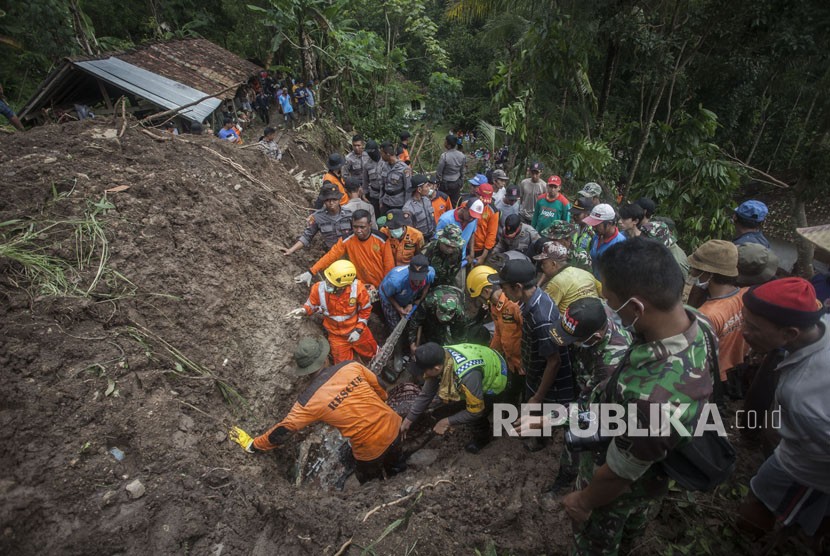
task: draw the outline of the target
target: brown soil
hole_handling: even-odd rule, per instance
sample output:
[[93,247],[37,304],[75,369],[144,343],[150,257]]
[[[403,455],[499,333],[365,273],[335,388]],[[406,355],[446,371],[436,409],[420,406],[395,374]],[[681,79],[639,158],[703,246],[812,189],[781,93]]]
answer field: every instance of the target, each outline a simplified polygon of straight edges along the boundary
[[[517,440],[498,439],[477,456],[465,454],[463,432],[430,441],[428,448],[438,451],[437,461],[425,468],[415,467],[388,481],[358,486],[352,478],[343,491],[326,491],[310,485],[295,486],[294,471],[298,442],[266,455],[248,455],[227,439],[226,430],[235,423],[256,434],[273,424],[288,410],[304,382],[284,372],[298,337],[321,330],[316,322],[291,323],[281,316],[304,301],[305,292],[290,280],[320,254],[319,246],[286,259],[278,248],[292,244],[302,227],[309,200],[289,170],[319,171],[321,158],[287,136],[291,154],[284,163],[267,162],[256,149],[244,149],[206,137],[159,143],[132,127],[120,138],[105,138],[121,125],[100,120],[44,127],[0,139],[3,185],[0,194],[0,222],[21,218],[39,221],[77,218],[111,186],[130,185],[127,191],[105,194],[115,208],[99,216],[109,240],[109,266],[135,286],[109,274],[89,296],[52,297],[25,290],[18,266],[0,258],[0,309],[2,315],[0,415],[0,554],[31,554],[333,554],[351,538],[350,554],[359,554],[399,518],[410,518],[373,547],[378,554],[472,554],[493,540],[503,554],[564,554],[570,541],[570,525],[563,513],[539,493],[552,480],[558,463],[559,443],[531,456]],[[229,406],[213,379],[180,368],[164,342],[236,389],[248,405]],[[659,553],[682,526],[670,515],[650,531],[643,553]],[[75,246],[69,228],[58,227],[41,240],[50,253],[73,259]],[[240,164],[268,187],[253,183],[201,146],[207,146]],[[424,487],[423,496],[381,509],[363,521],[368,511]],[[138,478],[147,492],[134,501],[124,487]],[[94,267],[78,276],[84,290],[92,280]],[[119,462],[109,451],[120,448],[126,456]]]

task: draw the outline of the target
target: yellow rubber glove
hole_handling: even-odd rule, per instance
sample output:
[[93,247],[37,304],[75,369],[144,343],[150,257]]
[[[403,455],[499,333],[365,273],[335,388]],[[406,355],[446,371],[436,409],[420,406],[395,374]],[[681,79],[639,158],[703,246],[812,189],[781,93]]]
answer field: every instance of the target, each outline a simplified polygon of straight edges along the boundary
[[230,439],[236,443],[248,452],[253,453],[253,438],[244,430],[235,426],[230,429],[228,434]]

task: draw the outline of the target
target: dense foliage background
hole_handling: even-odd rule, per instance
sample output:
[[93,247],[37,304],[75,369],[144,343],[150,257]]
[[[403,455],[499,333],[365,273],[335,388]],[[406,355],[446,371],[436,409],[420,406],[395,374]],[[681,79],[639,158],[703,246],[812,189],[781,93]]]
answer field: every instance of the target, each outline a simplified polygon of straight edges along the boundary
[[[19,109],[54,64],[66,55],[93,54],[169,37],[202,36],[277,71],[318,80],[322,104],[341,126],[356,128],[373,137],[393,137],[405,124],[430,128],[438,136],[451,128],[482,129],[481,137],[495,146],[510,143],[512,179],[521,179],[528,160],[541,159],[573,187],[596,180],[620,200],[647,195],[657,200],[661,213],[674,218],[686,250],[711,237],[730,236],[730,210],[743,191],[791,201],[792,224],[806,225],[804,207],[828,192],[827,177],[830,166],[830,62],[830,4],[822,0],[588,0],[563,2],[535,0],[252,0],[250,4],[223,0],[147,0],[135,3],[114,3],[101,0],[35,0],[10,3],[0,13],[0,66],[8,99]],[[424,102],[429,119],[416,123],[404,120],[413,100]],[[812,252],[802,245],[804,264]]]

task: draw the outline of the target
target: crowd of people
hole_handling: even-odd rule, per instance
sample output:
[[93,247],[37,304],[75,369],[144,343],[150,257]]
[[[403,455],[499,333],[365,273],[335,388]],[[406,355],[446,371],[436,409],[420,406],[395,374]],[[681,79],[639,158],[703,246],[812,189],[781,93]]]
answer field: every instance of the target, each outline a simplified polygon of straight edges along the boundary
[[[297,242],[283,251],[288,257],[320,235],[327,252],[294,280],[310,291],[304,304],[288,313],[289,319],[320,315],[328,339],[302,339],[295,353],[296,375],[317,374],[283,420],[258,437],[234,427],[230,437],[251,453],[282,447],[292,432],[320,420],[338,429],[351,443],[359,482],[387,477],[407,469],[400,446],[413,425],[439,407],[456,409],[432,425],[434,435],[468,424],[474,432],[465,450],[480,454],[495,434],[489,423],[494,404],[564,404],[585,412],[596,403],[628,404],[626,419],[649,429],[651,404],[671,403],[676,421],[689,432],[695,430],[707,404],[735,404],[758,414],[753,423],[741,422],[743,438],[767,457],[752,478],[737,521],[748,534],[763,535],[777,523],[798,527],[815,543],[826,534],[830,504],[830,413],[826,402],[830,387],[830,343],[826,302],[807,279],[784,276],[762,228],[768,212],[763,202],[751,199],[734,208],[735,237],[708,240],[688,255],[679,247],[673,222],[658,215],[655,203],[646,197],[614,208],[609,190],[591,181],[568,196],[558,175],[547,173],[542,162],[532,162],[522,183],[511,185],[504,170],[469,176],[456,134],[448,135],[434,175],[412,174],[406,133],[398,143],[367,141],[355,134],[349,154],[332,153],[315,208]],[[615,554],[639,538],[669,489],[668,460],[692,440],[674,430],[667,436],[625,434],[591,443],[565,438],[557,471],[545,491],[558,496],[574,524],[575,554]],[[404,325],[397,349],[409,366],[388,365],[379,377],[367,367],[379,350],[376,336],[386,337]],[[387,387],[406,378],[423,385],[407,415],[398,415],[385,404]],[[528,434],[550,422],[551,415],[524,414],[513,426],[529,452],[540,450],[549,439]],[[373,313],[380,320],[374,334],[369,325]]]

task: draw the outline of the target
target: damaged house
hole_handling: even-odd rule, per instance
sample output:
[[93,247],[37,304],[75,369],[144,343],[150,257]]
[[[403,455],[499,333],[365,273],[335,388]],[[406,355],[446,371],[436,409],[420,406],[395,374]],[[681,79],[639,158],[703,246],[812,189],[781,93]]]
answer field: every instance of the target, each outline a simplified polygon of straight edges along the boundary
[[30,125],[70,119],[83,119],[92,115],[107,115],[115,113],[117,100],[123,96],[127,99],[126,111],[140,117],[186,106],[176,116],[177,123],[186,130],[195,122],[214,128],[221,123],[222,105],[232,103],[244,85],[261,71],[260,67],[204,39],[194,38],[146,44],[127,51],[91,57],[66,58],[51,72],[19,114],[20,120]]

